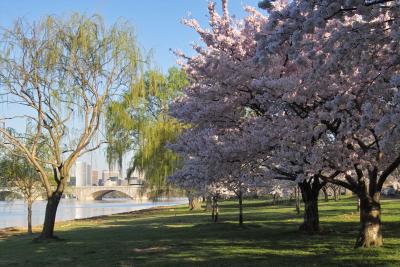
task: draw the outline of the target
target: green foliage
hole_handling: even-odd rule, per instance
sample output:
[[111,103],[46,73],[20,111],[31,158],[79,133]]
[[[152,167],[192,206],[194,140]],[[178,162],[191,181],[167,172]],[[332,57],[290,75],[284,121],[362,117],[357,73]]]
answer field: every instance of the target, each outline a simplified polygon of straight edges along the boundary
[[[38,187],[42,187],[42,180],[39,173],[25,157],[20,155],[13,150],[9,150],[3,147],[0,151],[0,186],[15,187],[19,188],[18,191],[24,195],[33,194],[33,191],[40,191]],[[37,156],[41,158],[47,158],[50,154],[50,150],[47,146],[47,136],[41,136],[38,141],[39,145],[37,153]],[[20,135],[12,128],[7,128],[9,133],[14,136]],[[31,139],[25,140],[25,145],[29,147],[34,141],[32,137]],[[51,175],[51,170],[47,167],[45,170]],[[27,132],[33,131],[27,126]]]
[[[173,98],[177,96],[184,87],[188,85],[188,81],[184,72],[176,68],[170,68],[166,76],[157,71],[151,70],[147,71],[143,78],[136,83],[133,87],[134,89],[124,95],[119,101],[115,101],[108,106],[107,117],[107,136],[109,143],[107,154],[107,158],[110,165],[117,160],[119,168],[122,168],[122,157],[128,152],[134,150],[135,154],[128,175],[135,170],[142,172],[146,179],[148,186],[156,190],[164,189],[168,187],[166,183],[166,177],[172,173],[179,163],[178,157],[164,146],[174,140],[181,131],[184,126],[168,115],[168,105]],[[136,89],[141,87],[141,91]]]
[[[126,92],[141,94],[144,87],[137,87],[143,75],[143,59],[136,43],[135,33],[128,23],[121,20],[107,28],[101,16],[96,15],[88,17],[77,13],[64,19],[56,16],[48,16],[34,23],[18,20],[9,28],[2,31],[0,51],[0,65],[1,103],[22,106],[21,113],[7,119],[7,121],[24,120],[30,130],[17,136],[4,135],[8,142],[3,144],[20,156],[26,158],[39,171],[48,195],[53,194],[50,180],[58,185],[57,190],[63,192],[69,172],[77,158],[98,148],[104,140],[98,133],[102,126],[104,110],[112,99]],[[37,153],[38,148],[44,146],[50,153],[44,156]],[[46,173],[49,167],[52,171],[51,180]],[[79,122],[75,125],[74,118],[78,118]],[[31,143],[24,142],[32,139]]]
[[[142,60],[139,49],[135,46],[136,40],[133,29],[125,22],[118,22],[107,29],[101,16],[97,15],[89,17],[76,13],[64,20],[55,16],[48,16],[34,24],[31,25],[19,19],[10,30],[5,30],[2,39],[4,47],[0,58],[1,66],[15,72],[19,64],[30,67],[30,69],[18,68],[19,74],[30,83],[39,87],[43,87],[43,92],[55,108],[57,107],[66,110],[70,108],[78,109],[82,113],[82,104],[85,100],[80,92],[84,90],[93,94],[103,94],[102,90],[106,90],[104,84],[112,84],[116,74],[120,75],[119,80],[121,86],[130,86],[129,81],[137,78],[135,74],[140,72],[140,65]],[[12,78],[8,80],[4,74],[1,81],[10,88],[15,88],[15,82]],[[31,53],[35,56],[21,58]],[[98,89],[93,86],[98,86],[104,89]],[[123,72],[118,68],[124,68]]]
[[35,181],[40,181],[40,177],[36,171],[26,159],[16,156],[12,155],[3,156],[0,160],[0,167],[2,180],[2,184],[6,186],[14,186],[17,179],[23,179]]
[[44,192],[42,188],[42,182],[40,177],[38,173],[26,159],[22,157],[8,153],[3,155],[0,159],[0,168],[1,172],[0,177],[0,186],[10,188],[12,193],[8,195],[8,198],[13,199],[22,196],[24,200],[32,201]]
[[144,125],[140,132],[139,148],[133,159],[135,168],[144,174],[148,185],[154,190],[155,195],[168,192],[169,188],[166,177],[172,174],[175,169],[179,166],[179,159],[177,155],[165,147],[170,142],[174,141],[184,127],[181,124],[175,120],[170,118],[166,118],[162,115]]

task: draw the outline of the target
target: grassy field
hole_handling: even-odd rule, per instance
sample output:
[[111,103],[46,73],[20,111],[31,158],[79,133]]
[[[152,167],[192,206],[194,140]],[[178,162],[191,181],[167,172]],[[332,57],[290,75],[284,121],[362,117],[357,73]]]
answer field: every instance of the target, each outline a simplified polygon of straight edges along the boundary
[[242,229],[236,222],[237,206],[235,202],[227,201],[221,204],[220,222],[215,224],[210,222],[209,214],[202,211],[189,212],[185,206],[128,214],[115,215],[100,218],[65,222],[57,224],[57,233],[64,241],[45,243],[32,243],[32,237],[24,234],[0,235],[0,266],[7,266],[400,266],[400,200],[383,200],[383,227],[385,247],[377,249],[353,249],[358,227],[358,214],[355,210],[355,199],[350,198],[336,202],[320,202],[320,213],[322,230],[321,234],[311,236],[299,233],[297,229],[302,215],[296,215],[293,207],[285,205],[275,206],[264,200],[245,200],[245,225]]

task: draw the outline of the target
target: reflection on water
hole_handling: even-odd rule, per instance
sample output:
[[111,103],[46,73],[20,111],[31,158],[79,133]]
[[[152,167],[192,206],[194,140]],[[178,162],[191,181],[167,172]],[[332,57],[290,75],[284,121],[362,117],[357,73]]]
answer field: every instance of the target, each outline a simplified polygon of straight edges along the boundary
[[[169,198],[171,199],[160,200],[156,202],[148,200],[113,199],[94,201],[78,201],[74,199],[62,199],[58,208],[56,220],[61,221],[74,219],[85,218],[102,215],[112,214],[143,209],[160,206],[167,206],[185,203],[188,200],[181,198]],[[0,228],[9,227],[26,227],[27,207],[25,203],[21,200],[17,200],[13,201],[0,201]],[[33,206],[32,225],[38,225],[43,223],[46,203],[45,201],[36,201]]]

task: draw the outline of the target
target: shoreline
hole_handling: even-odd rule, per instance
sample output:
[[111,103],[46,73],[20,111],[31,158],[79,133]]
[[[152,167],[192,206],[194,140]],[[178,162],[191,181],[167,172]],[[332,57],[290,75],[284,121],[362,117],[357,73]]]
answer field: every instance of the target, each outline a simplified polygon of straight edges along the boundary
[[[182,205],[186,205],[183,203],[179,204],[164,206],[160,206],[140,209],[132,211],[120,212],[110,214],[94,216],[90,217],[73,219],[67,220],[59,221],[55,223],[55,229],[63,225],[61,224],[70,223],[84,221],[88,221],[105,219],[115,215],[144,214],[162,210],[169,209],[174,209],[172,208]],[[3,228],[0,228],[0,240],[7,237],[14,236],[29,235],[27,232],[27,227],[7,227]],[[33,236],[38,233],[40,233],[43,224],[33,226],[33,234],[30,236]]]

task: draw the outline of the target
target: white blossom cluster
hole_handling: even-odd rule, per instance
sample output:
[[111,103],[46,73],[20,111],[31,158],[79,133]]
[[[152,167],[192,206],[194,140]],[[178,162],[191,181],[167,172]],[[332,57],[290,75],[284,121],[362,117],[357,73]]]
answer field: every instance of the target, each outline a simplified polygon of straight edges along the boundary
[[183,66],[193,83],[171,106],[171,114],[179,120],[192,126],[170,147],[184,158],[183,168],[170,177],[171,181],[187,188],[204,188],[208,185],[217,184],[230,188],[234,191],[260,186],[276,187],[274,179],[300,182],[306,179],[316,178],[339,184],[362,196],[372,196],[373,192],[379,192],[387,178],[400,164],[400,94],[400,7],[398,1],[325,0],[311,1],[264,1],[268,11],[268,16],[264,16],[252,8],[247,8],[248,17],[241,21],[230,18],[227,9],[227,1],[223,0],[223,15],[216,12],[214,3],[210,3],[210,29],[202,29],[196,20],[185,20],[184,23],[191,27],[201,36],[203,44],[194,46],[197,54],[190,58],[180,54]]

